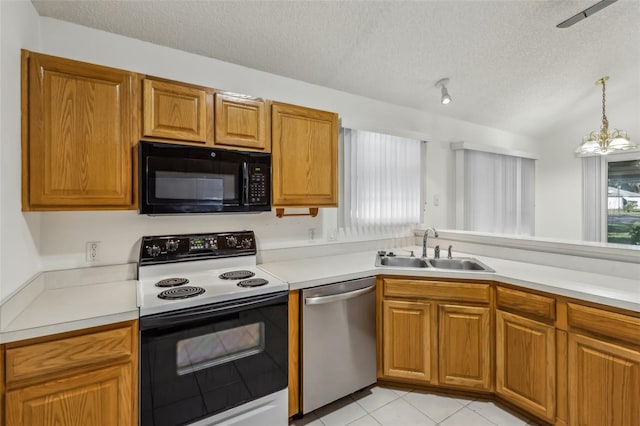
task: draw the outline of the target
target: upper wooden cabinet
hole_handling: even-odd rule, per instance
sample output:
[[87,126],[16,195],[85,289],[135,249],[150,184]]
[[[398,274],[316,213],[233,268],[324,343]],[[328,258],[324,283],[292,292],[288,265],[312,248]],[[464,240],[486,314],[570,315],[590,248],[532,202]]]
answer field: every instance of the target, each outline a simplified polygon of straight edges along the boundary
[[134,208],[132,150],[137,132],[137,112],[135,100],[138,92],[135,73],[29,52],[23,50],[22,90],[23,134],[22,158],[23,174],[23,210],[64,210],[125,209]]
[[143,136],[147,137],[169,139],[173,141],[183,141],[201,145],[213,145],[213,94],[211,90],[178,83],[145,78],[143,85]]
[[271,152],[271,142],[266,103],[263,99],[250,98],[227,93],[215,93],[215,146],[226,147],[267,152]]
[[338,114],[274,102],[272,106],[272,159],[273,165],[272,176],[272,206],[277,207],[336,207],[338,202],[337,152],[338,148]]

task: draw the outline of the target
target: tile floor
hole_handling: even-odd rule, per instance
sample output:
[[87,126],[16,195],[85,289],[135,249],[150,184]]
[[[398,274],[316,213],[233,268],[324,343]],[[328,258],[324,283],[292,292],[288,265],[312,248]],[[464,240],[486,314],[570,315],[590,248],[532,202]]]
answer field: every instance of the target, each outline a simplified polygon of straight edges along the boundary
[[433,426],[515,426],[538,425],[507,411],[491,402],[433,394],[416,390],[399,389],[374,385],[364,390],[355,393],[306,415],[302,418],[294,421],[292,425],[299,426]]

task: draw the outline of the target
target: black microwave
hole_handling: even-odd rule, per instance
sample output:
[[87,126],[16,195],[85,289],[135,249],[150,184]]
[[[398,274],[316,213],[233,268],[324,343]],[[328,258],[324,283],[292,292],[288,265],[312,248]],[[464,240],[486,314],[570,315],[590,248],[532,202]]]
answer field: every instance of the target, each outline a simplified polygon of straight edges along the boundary
[[267,153],[228,150],[144,141],[138,143],[139,197],[139,213],[149,215],[172,214],[188,214],[271,211],[271,155]]

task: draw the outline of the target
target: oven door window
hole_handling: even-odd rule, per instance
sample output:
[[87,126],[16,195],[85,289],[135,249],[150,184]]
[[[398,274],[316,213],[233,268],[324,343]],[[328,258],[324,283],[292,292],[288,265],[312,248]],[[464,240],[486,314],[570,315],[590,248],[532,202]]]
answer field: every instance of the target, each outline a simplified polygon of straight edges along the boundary
[[264,351],[265,343],[265,326],[263,322],[259,322],[203,335],[187,339],[181,340],[177,343],[177,360],[176,371],[177,375],[183,375],[258,354]]
[[243,310],[175,326],[141,331],[141,403],[140,410],[141,426],[173,426],[187,424],[207,417],[286,388],[288,373],[288,323],[286,295],[284,301],[271,305]]
[[217,205],[239,205],[241,201],[242,173],[241,166],[238,162],[220,160],[216,161],[197,159],[187,159],[156,157],[150,156],[147,165],[149,172],[149,190],[147,194],[147,200],[149,204],[161,204],[169,202],[176,203]]

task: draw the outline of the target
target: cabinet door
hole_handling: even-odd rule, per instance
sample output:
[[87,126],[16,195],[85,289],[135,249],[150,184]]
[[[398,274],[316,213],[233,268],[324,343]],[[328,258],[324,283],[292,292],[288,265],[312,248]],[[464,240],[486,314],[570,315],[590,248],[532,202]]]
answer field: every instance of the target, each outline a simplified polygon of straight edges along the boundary
[[133,385],[131,381],[132,374],[130,365],[126,364],[102,369],[83,374],[7,392],[6,397],[6,420],[8,425],[51,426],[61,425],[72,426],[108,426],[119,425],[123,426],[137,424],[137,420],[134,416],[135,396],[132,392]]
[[202,145],[213,145],[213,95],[202,89],[175,83],[159,81],[151,79],[144,79],[144,103],[143,107],[144,125],[143,132],[145,136],[192,142]]
[[135,123],[134,93],[135,79],[132,73],[124,71],[40,54],[28,53],[28,107],[29,127],[28,146],[23,148],[23,156],[29,156],[24,162],[28,185],[28,202],[23,204],[24,210],[74,210],[108,208],[133,208],[132,183],[132,151]]
[[227,94],[217,93],[215,97],[215,145],[268,152],[272,151],[267,124],[265,101],[260,99],[248,99]]
[[432,378],[432,362],[433,358],[432,341],[433,322],[431,317],[432,311],[431,304],[425,303],[385,300],[382,302],[383,310],[382,326],[383,330],[383,375],[389,378],[395,378],[408,379],[421,382],[430,382]]
[[640,426],[640,352],[632,349],[574,333],[569,333],[568,355],[569,421],[570,425],[579,426],[603,425],[612,426]]
[[336,207],[338,198],[337,180],[338,114],[273,102],[272,109],[273,196],[272,201],[273,207]]
[[480,307],[449,305],[439,305],[439,383],[444,384],[465,387],[476,389],[489,390],[491,386],[491,342],[490,311],[489,307]]
[[555,420],[556,386],[556,360],[555,327],[546,324],[498,310],[496,314],[496,392],[515,404],[540,417],[551,421]]

